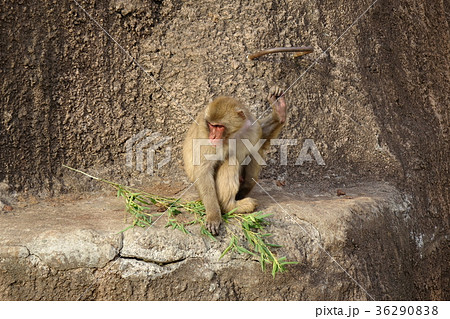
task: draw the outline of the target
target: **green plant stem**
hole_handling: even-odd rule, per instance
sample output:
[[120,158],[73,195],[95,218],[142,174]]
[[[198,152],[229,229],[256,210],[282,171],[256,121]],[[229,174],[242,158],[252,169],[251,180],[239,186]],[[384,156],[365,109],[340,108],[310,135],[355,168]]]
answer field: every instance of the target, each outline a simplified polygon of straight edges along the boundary
[[[126,211],[134,217],[133,223],[122,231],[123,232],[135,226],[144,227],[150,227],[153,223],[153,218],[166,214],[168,218],[166,226],[190,234],[186,227],[190,225],[199,224],[201,234],[206,236],[213,240],[217,239],[206,229],[206,213],[204,205],[201,201],[180,202],[180,199],[163,197],[151,194],[94,176],[77,169],[64,165],[62,166],[93,179],[110,185],[117,190],[117,197],[122,197],[125,202]],[[257,212],[249,214],[237,214],[234,210],[223,215],[224,221],[229,224],[232,221],[237,224],[242,233],[245,238],[248,249],[243,246],[244,244],[238,239],[242,237],[237,235],[230,227],[226,226],[227,233],[231,235],[229,244],[223,252],[219,259],[231,251],[254,256],[258,256],[263,272],[267,263],[272,263],[272,274],[274,278],[277,272],[283,272],[286,270],[285,266],[289,264],[296,264],[296,262],[287,262],[285,257],[277,258],[270,248],[282,247],[265,241],[272,234],[262,233],[269,222],[267,218],[272,215],[261,212]],[[186,223],[177,221],[176,216],[183,212],[186,212],[192,215],[194,219]],[[164,213],[153,213],[149,212],[151,206],[157,206],[165,209]]]

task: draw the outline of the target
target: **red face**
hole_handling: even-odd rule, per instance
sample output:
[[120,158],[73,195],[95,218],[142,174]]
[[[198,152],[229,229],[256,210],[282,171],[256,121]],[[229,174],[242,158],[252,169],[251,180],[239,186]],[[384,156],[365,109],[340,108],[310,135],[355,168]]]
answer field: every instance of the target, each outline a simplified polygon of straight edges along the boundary
[[223,125],[215,124],[208,123],[209,133],[209,139],[210,141],[214,146],[218,144],[223,137],[223,135],[225,128]]

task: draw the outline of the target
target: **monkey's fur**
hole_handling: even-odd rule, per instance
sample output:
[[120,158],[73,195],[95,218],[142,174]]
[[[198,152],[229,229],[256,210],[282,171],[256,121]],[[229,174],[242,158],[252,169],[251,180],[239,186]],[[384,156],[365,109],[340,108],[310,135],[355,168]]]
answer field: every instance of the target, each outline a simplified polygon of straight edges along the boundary
[[[194,182],[206,210],[206,227],[213,235],[217,235],[222,218],[221,214],[235,209],[239,213],[250,213],[256,208],[257,204],[256,200],[247,196],[256,183],[260,170],[260,166],[250,153],[244,142],[248,139],[252,146],[257,144],[261,139],[265,140],[257,152],[263,157],[266,149],[270,146],[270,139],[277,138],[286,119],[286,103],[281,89],[277,87],[272,87],[269,92],[268,100],[273,109],[271,115],[257,121],[247,108],[235,99],[230,97],[219,97],[212,102],[199,114],[187,133],[183,146],[184,168],[190,180]],[[195,139],[209,139],[211,145],[204,145],[195,151],[200,153],[200,160],[199,165],[194,165],[193,143]],[[223,151],[223,158],[212,160],[204,157],[209,154],[216,154],[220,147]],[[248,155],[251,159],[248,165],[241,164]],[[230,143],[235,143],[235,147],[230,147]]]

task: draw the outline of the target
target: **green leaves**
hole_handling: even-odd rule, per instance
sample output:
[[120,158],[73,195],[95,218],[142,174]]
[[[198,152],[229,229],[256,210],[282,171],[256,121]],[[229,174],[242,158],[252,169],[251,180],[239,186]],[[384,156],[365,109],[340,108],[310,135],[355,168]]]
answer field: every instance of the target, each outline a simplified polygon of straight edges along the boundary
[[[206,236],[212,240],[217,240],[205,227],[205,220],[206,214],[204,206],[201,201],[193,201],[184,203],[177,199],[171,198],[166,198],[140,192],[133,192],[121,185],[118,190],[118,194],[125,199],[126,210],[134,217],[133,225],[144,227],[151,225],[154,217],[164,214],[168,216],[166,227],[179,230],[186,234],[191,234],[186,227],[190,225],[199,224],[201,234]],[[286,271],[286,266],[290,264],[296,264],[296,262],[290,262],[286,261],[286,257],[277,258],[271,249],[283,247],[269,241],[273,234],[263,232],[266,226],[270,224],[267,218],[273,215],[259,211],[249,214],[237,214],[235,209],[223,215],[224,221],[228,224],[232,223],[238,226],[241,234],[237,235],[227,226],[227,230],[231,235],[230,240],[228,245],[222,253],[219,259],[223,258],[228,253],[233,252],[258,258],[263,271],[265,271],[267,265],[272,264],[272,272],[273,278],[278,273]],[[165,209],[165,213],[155,214],[148,214],[151,204]],[[184,212],[188,213],[194,218],[187,222],[178,221],[176,217]]]
[[219,258],[219,260],[225,256],[230,250],[235,249],[235,248],[237,244],[237,237],[233,235],[231,238],[230,242],[226,249],[224,250]]
[[169,219],[166,225],[166,227],[171,227],[173,229],[177,229],[181,231],[186,234],[190,234],[190,232],[185,228],[185,224],[183,223],[178,223],[176,219]]
[[[167,216],[167,222],[165,226],[173,229],[177,229],[186,234],[191,234],[186,227],[191,225],[200,224],[200,233],[214,241],[217,240],[205,227],[206,212],[203,203],[199,201],[181,202],[180,199],[171,198],[167,198],[143,192],[112,182],[92,176],[79,170],[64,166],[65,167],[99,181],[109,184],[117,190],[117,196],[124,199],[126,211],[133,216],[133,221],[131,225],[120,232],[123,232],[135,226],[144,227],[149,227],[165,213]],[[277,273],[286,272],[286,266],[292,264],[298,263],[286,261],[286,257],[277,258],[271,249],[283,247],[267,241],[272,237],[272,234],[264,232],[266,226],[270,224],[267,218],[273,215],[259,211],[249,214],[237,214],[235,209],[223,215],[223,218],[226,224],[233,224],[240,230],[239,234],[235,234],[230,227],[226,226],[228,232],[231,236],[228,245],[222,253],[219,259],[223,258],[227,254],[233,252],[259,258],[259,260],[262,270],[265,271],[267,265],[272,263],[272,274],[274,278]],[[177,219],[177,216],[185,212],[192,218],[188,221],[182,222]],[[156,206],[159,212],[153,212]],[[183,217],[187,217],[185,213]]]
[[[167,214],[168,217],[166,227],[179,230],[186,234],[191,234],[186,227],[190,225],[200,224],[200,233],[206,236],[212,240],[217,240],[205,227],[205,209],[201,201],[194,201],[183,203],[178,200],[171,198],[166,198],[140,192],[133,192],[121,185],[118,189],[118,195],[124,198],[127,212],[131,214],[134,218],[133,225],[125,229],[128,229],[133,226],[145,227],[151,225],[155,217],[159,217],[163,214]],[[286,271],[286,266],[290,264],[297,264],[297,262],[290,262],[286,261],[286,257],[277,258],[271,249],[282,247],[274,243],[269,242],[272,234],[264,232],[265,227],[271,223],[266,219],[273,215],[261,212],[255,212],[251,214],[238,214],[233,210],[223,215],[224,221],[229,224],[237,224],[241,234],[239,236],[235,234],[227,227],[228,232],[231,233],[229,244],[222,253],[219,259],[223,258],[226,254],[233,252],[258,258],[261,266],[262,271],[265,271],[268,265],[272,264],[272,276],[275,277],[277,273],[281,273]],[[193,220],[186,222],[179,222],[176,217],[184,212],[187,212],[193,216]],[[148,213],[152,204],[165,209],[165,213]]]
[[[191,234],[186,228],[186,226],[197,224],[201,224],[201,234],[208,236],[210,239],[215,237],[205,228],[205,210],[203,204],[199,201],[194,201],[183,203],[179,199],[162,197],[155,195],[142,192],[135,192],[129,188],[119,185],[117,194],[120,197],[124,198],[126,211],[134,217],[133,225],[142,227],[151,226],[154,219],[164,214],[167,214],[167,222],[165,226],[170,228],[179,230],[186,234]],[[179,222],[176,217],[184,212],[190,213],[193,219],[187,222]],[[154,206],[164,210],[164,213],[150,213],[150,212]]]
[[208,231],[204,225],[205,224],[202,224],[200,230],[200,232],[201,234],[206,236],[210,238],[211,240],[216,241],[217,239]]
[[[224,215],[224,220],[228,223],[235,221],[239,225],[246,243],[242,243],[241,243],[236,235],[233,234],[229,244],[220,257],[221,258],[231,250],[243,254],[247,254],[253,256],[258,256],[263,271],[265,271],[267,264],[272,264],[272,274],[274,278],[278,272],[282,272],[286,271],[286,265],[291,264],[297,264],[297,262],[287,262],[285,257],[277,258],[273,253],[270,248],[278,248],[282,246],[270,243],[266,241],[273,235],[269,233],[261,233],[269,223],[267,218],[273,215],[271,214],[265,214],[261,211],[250,214],[237,214],[233,211]],[[248,249],[243,246],[246,244]]]

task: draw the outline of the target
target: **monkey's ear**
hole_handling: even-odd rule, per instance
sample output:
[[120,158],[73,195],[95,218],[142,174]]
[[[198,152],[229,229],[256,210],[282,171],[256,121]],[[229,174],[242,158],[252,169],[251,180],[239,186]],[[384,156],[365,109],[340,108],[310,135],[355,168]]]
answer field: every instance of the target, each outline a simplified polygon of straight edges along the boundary
[[244,121],[246,118],[246,117],[243,111],[242,110],[238,110],[237,112],[238,116],[242,118]]

